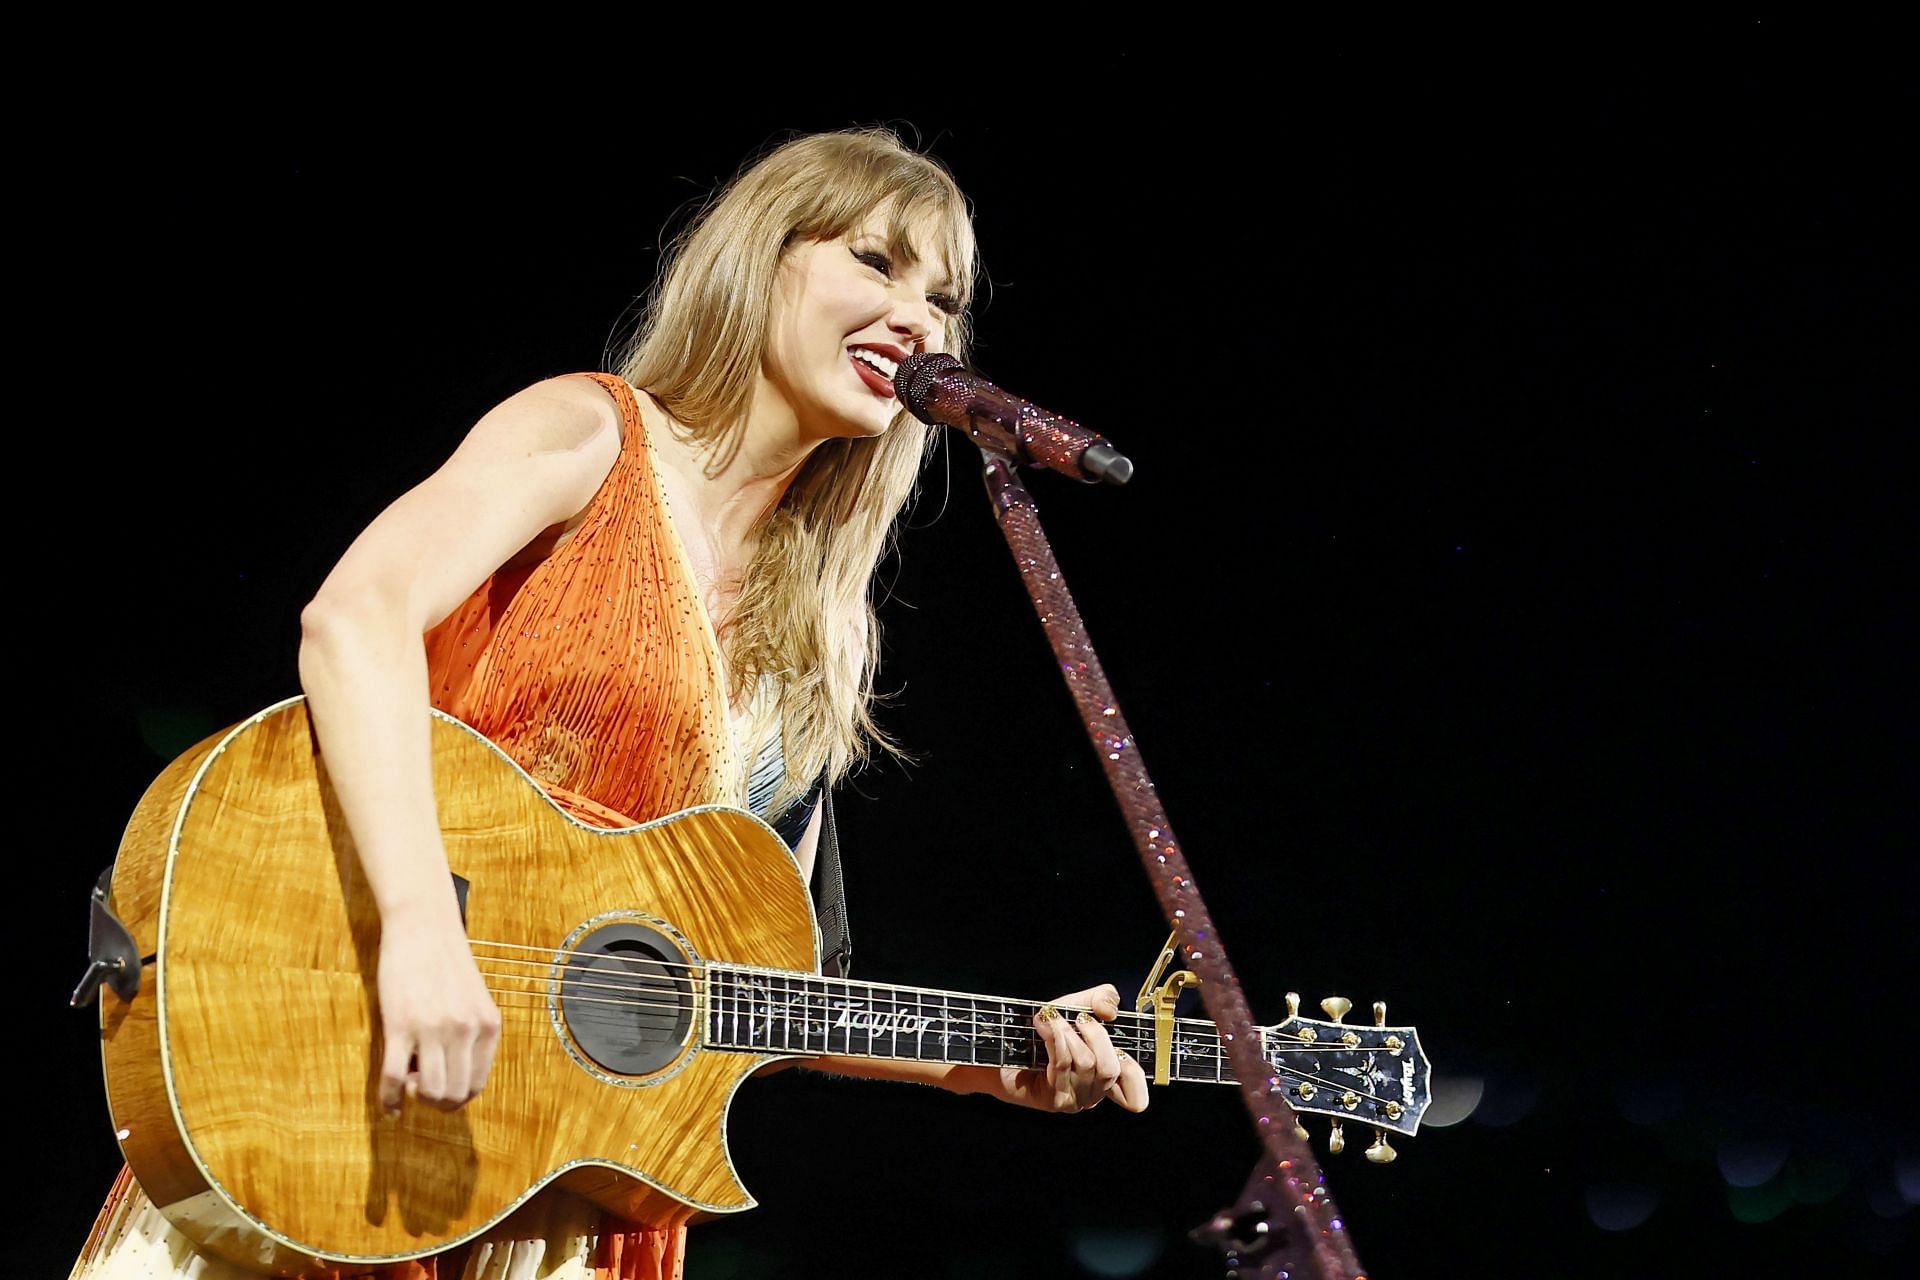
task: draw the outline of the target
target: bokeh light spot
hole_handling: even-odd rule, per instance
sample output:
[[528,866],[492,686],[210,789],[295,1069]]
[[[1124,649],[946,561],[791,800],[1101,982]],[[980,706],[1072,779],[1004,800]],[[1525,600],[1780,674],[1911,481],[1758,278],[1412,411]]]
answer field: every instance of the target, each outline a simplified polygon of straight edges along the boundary
[[1101,1277],[1132,1277],[1144,1273],[1163,1252],[1165,1241],[1161,1234],[1153,1229],[1130,1228],[1085,1228],[1076,1233],[1071,1246],[1074,1259],[1088,1271]]
[[1435,1073],[1430,1080],[1431,1099],[1428,1109],[1422,1118],[1423,1127],[1447,1127],[1461,1122],[1473,1116],[1485,1093],[1485,1080],[1476,1076],[1443,1076]]
[[1777,1139],[1730,1141],[1721,1144],[1717,1153],[1717,1163],[1723,1177],[1730,1186],[1746,1188],[1756,1187],[1768,1182],[1780,1172],[1788,1153],[1786,1141]]
[[1920,1159],[1903,1153],[1896,1158],[1894,1166],[1894,1179],[1899,1192],[1909,1205],[1920,1204]]
[[1727,1191],[1728,1207],[1736,1221],[1747,1224],[1758,1224],[1768,1222],[1775,1218],[1789,1206],[1791,1199],[1782,1183],[1769,1182],[1761,1186],[1751,1187],[1728,1186]]
[[1635,1185],[1596,1185],[1587,1190],[1585,1198],[1589,1219],[1600,1229],[1611,1232],[1628,1231],[1645,1223],[1658,1204],[1659,1194],[1654,1188]]
[[1477,1123],[1494,1127],[1506,1127],[1518,1122],[1531,1113],[1538,1097],[1538,1087],[1530,1080],[1519,1077],[1493,1077],[1486,1080],[1483,1096],[1473,1115]]

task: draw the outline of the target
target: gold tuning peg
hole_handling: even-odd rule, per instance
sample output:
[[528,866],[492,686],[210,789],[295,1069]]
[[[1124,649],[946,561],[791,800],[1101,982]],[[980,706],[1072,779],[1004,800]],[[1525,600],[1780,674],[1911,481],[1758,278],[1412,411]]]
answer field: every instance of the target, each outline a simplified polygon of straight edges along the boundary
[[1301,998],[1297,992],[1286,992],[1285,997],[1288,1019],[1292,1019],[1297,1017]]
[[1332,1119],[1328,1147],[1330,1154],[1339,1154],[1344,1151],[1346,1145],[1340,1120]]
[[1296,1112],[1294,1119],[1294,1134],[1300,1140],[1305,1141],[1310,1138],[1310,1134]]
[[1335,1023],[1340,1023],[1344,1016],[1352,1007],[1352,1001],[1340,996],[1329,996],[1321,1001],[1321,1007]]
[[1376,1130],[1376,1140],[1365,1151],[1366,1158],[1371,1162],[1384,1165],[1390,1163],[1397,1158],[1397,1152],[1389,1145],[1385,1130]]
[[1376,1027],[1384,1027],[1386,1023],[1386,1002],[1377,1000],[1373,1005],[1373,1010]]

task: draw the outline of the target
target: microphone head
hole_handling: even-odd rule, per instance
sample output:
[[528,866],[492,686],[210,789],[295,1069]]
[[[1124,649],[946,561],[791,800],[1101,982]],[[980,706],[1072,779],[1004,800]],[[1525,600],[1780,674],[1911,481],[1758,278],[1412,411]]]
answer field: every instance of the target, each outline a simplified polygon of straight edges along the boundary
[[958,359],[948,353],[923,353],[909,356],[898,365],[894,379],[895,392],[903,404],[914,417],[929,425],[944,425],[933,414],[931,402],[941,376],[962,367]]

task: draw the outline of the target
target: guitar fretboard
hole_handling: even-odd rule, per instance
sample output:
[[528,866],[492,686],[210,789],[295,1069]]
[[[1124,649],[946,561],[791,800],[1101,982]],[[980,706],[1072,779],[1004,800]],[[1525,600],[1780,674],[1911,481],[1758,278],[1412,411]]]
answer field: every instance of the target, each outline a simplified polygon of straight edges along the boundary
[[[711,963],[706,966],[706,1047],[745,1052],[899,1059],[1020,1068],[1044,1066],[1048,1056],[1032,1020],[1043,1002],[837,979]],[[1236,1079],[1213,1022],[1202,1019],[1175,1019],[1169,1075],[1180,1081],[1233,1083]],[[1154,1058],[1154,1030],[1151,1015],[1127,1011],[1105,1026],[1116,1048],[1129,1052],[1151,1075]],[[1062,1006],[1063,1017],[1080,1011]]]

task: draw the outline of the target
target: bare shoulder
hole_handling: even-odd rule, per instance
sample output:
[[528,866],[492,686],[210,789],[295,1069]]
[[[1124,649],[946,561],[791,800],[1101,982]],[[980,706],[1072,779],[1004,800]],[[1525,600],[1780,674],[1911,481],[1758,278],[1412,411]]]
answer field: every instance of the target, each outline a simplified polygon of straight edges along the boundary
[[575,453],[600,462],[603,474],[618,452],[623,414],[609,392],[590,378],[567,374],[531,384],[497,404],[478,421],[460,448],[464,452],[496,453],[500,451],[527,456]]
[[566,376],[544,380],[519,390],[486,411],[437,471],[394,501],[357,537],[323,585],[321,599],[356,601],[385,595],[405,602],[410,624],[422,629],[443,618],[497,568],[519,558],[547,553],[578,519],[615,466],[620,450],[621,412],[608,392],[588,378]]

